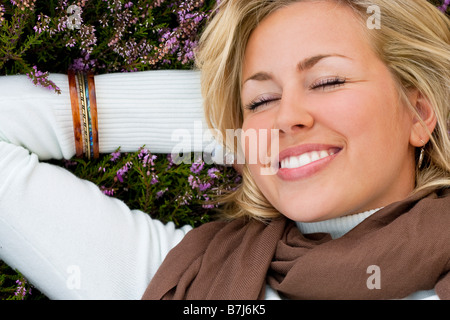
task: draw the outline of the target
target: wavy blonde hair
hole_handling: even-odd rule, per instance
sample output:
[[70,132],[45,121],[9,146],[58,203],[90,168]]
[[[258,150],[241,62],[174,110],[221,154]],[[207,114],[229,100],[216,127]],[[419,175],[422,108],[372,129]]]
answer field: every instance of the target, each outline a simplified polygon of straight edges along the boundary
[[[429,188],[435,189],[450,187],[450,149],[449,130],[450,108],[450,23],[448,17],[425,0],[236,0],[222,0],[216,10],[211,21],[201,37],[196,55],[198,67],[201,71],[201,82],[205,114],[209,126],[217,130],[225,137],[227,129],[238,129],[242,127],[243,119],[240,95],[242,62],[248,40],[252,32],[263,19],[275,11],[292,3],[303,1],[333,1],[351,8],[359,19],[375,52],[388,68],[397,84],[400,96],[407,102],[406,94],[410,89],[415,88],[428,99],[436,115],[437,123],[435,130],[429,133],[430,140],[425,149],[425,166],[416,169],[416,185],[415,192]],[[243,183],[237,190],[218,200],[225,206],[223,212],[227,218],[249,217],[264,219],[274,218],[279,214],[262,194],[252,178],[245,165],[242,172]],[[370,30],[365,24],[369,17],[368,8],[376,4],[381,10],[381,29]],[[225,141],[226,146],[232,150],[236,151],[235,141]],[[420,114],[413,106],[409,106],[420,120]]]

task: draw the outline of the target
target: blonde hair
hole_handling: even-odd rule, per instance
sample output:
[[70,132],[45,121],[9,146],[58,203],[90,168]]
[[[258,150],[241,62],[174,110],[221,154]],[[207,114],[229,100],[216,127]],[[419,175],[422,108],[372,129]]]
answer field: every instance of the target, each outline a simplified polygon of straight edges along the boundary
[[[450,23],[448,17],[425,0],[331,0],[340,4],[349,6],[360,19],[362,28],[367,29],[367,33],[374,50],[389,69],[398,85],[399,92],[406,102],[407,90],[414,88],[427,98],[436,114],[437,124],[434,132],[429,132],[430,140],[425,150],[425,167],[416,169],[416,185],[415,192],[429,188],[434,189],[450,187],[450,149],[449,130],[450,108]],[[222,0],[216,10],[213,18],[201,37],[197,53],[197,64],[201,72],[201,82],[204,101],[205,116],[209,126],[217,130],[225,137],[227,129],[238,129],[242,127],[243,118],[240,97],[241,73],[243,57],[250,34],[263,19],[275,11],[292,3],[310,0]],[[245,165],[242,174],[244,183],[235,191],[219,200],[224,206],[224,212],[228,218],[247,217],[262,219],[269,219],[280,215],[262,194],[253,180]],[[369,17],[368,8],[375,5],[381,9],[381,29],[368,30],[365,23]],[[224,141],[229,149],[236,151],[235,141]],[[419,119],[419,113],[413,106],[409,106]]]

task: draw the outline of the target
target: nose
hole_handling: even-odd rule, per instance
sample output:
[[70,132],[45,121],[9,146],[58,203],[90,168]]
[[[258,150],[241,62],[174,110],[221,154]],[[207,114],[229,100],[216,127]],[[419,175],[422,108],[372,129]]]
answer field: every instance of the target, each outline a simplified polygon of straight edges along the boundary
[[314,118],[311,112],[307,107],[305,99],[299,90],[294,88],[290,90],[284,90],[279,106],[278,111],[274,119],[274,128],[279,130],[281,134],[292,135],[310,128],[314,125]]

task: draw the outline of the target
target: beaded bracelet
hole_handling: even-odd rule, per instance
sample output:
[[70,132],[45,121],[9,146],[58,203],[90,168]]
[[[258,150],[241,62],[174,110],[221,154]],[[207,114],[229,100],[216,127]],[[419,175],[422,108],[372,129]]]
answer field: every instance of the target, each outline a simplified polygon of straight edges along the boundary
[[72,71],[68,72],[71,101],[74,130],[76,153],[76,157],[82,157],[83,153],[88,159],[99,158],[98,130],[97,109],[95,90],[94,76],[91,74],[87,75],[83,73],[75,73]]

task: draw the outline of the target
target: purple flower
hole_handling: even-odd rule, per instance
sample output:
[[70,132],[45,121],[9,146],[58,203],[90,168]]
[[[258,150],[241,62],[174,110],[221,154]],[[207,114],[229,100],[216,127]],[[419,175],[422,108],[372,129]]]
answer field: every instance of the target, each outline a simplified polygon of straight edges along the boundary
[[198,178],[197,178],[192,175],[191,174],[188,178],[189,185],[193,188],[191,189],[197,188],[199,186],[199,182]]
[[[71,70],[84,72],[88,71],[92,68],[95,67],[97,60],[95,59],[89,59],[89,55],[87,55],[81,58],[74,59],[72,64],[69,67]],[[69,44],[69,46],[74,46],[70,44]]]
[[127,162],[122,168],[117,171],[116,176],[118,180],[122,183],[124,180],[124,176],[128,171],[131,168],[132,164],[131,162]]
[[443,4],[441,4],[443,5],[439,7],[440,10],[445,13],[447,10],[450,4],[450,0],[445,0]]
[[190,170],[192,172],[195,174],[201,173],[200,172],[203,168],[205,163],[200,159],[198,159],[191,165]]
[[152,178],[150,183],[152,184],[150,185],[153,185],[159,182],[158,177],[156,174],[152,173]]
[[211,187],[211,183],[207,182],[205,183],[199,183],[198,188],[199,186],[199,190],[203,192],[204,191],[205,191]]
[[106,188],[105,186],[101,186],[102,193],[109,196],[113,196],[114,194],[114,189],[112,188]]
[[146,167],[148,163],[149,164],[152,166],[156,165],[155,164],[154,162],[157,158],[157,156],[156,155],[152,155],[148,149],[143,148],[142,147],[138,156],[138,157],[141,161],[142,159],[143,167]]
[[37,23],[33,28],[36,33],[40,34],[44,32],[49,31],[49,25],[51,18],[48,16],[43,14],[39,14],[37,18]]
[[157,157],[156,155],[152,155],[148,154],[144,157],[143,161],[143,165],[145,168],[147,164],[151,164],[149,165],[153,166],[155,165],[154,161],[158,158]]
[[145,148],[141,148],[140,151],[140,152],[138,156],[139,159],[141,159],[145,156],[149,154],[149,150]]
[[26,287],[27,283],[26,279],[22,278],[23,282],[18,279],[17,281],[16,279],[16,284],[18,285],[14,294],[16,296],[20,297],[22,301],[23,300],[24,300],[27,294],[31,295],[32,294],[31,291],[32,293],[31,287],[28,291]]
[[37,69],[37,66],[33,66],[31,72],[27,74],[28,78],[36,85],[38,85],[50,90],[54,90],[58,93],[62,93],[59,87],[57,87],[55,83],[48,79],[48,72],[42,72]]
[[163,189],[165,190],[161,190],[156,193],[156,198],[158,199],[163,196],[163,195],[167,190],[168,192],[168,188]]
[[168,164],[166,170],[170,169],[174,164],[175,166],[175,163],[173,159],[172,154],[168,154],[167,156]]
[[211,187],[212,186],[211,182],[203,182],[197,177],[192,176],[194,175],[190,175],[188,178],[188,182],[192,189],[198,188],[201,192],[205,191]]
[[208,176],[212,179],[218,178],[218,175],[217,177],[216,172],[221,172],[216,168],[210,168],[208,171]]
[[[206,203],[202,205],[203,208],[208,209],[214,208],[214,205],[212,204],[208,204]],[[205,193],[203,196],[205,201],[211,200],[210,199]]]
[[111,161],[115,162],[120,156],[122,154],[118,151],[116,152],[111,153],[111,157],[112,156],[110,160]]

